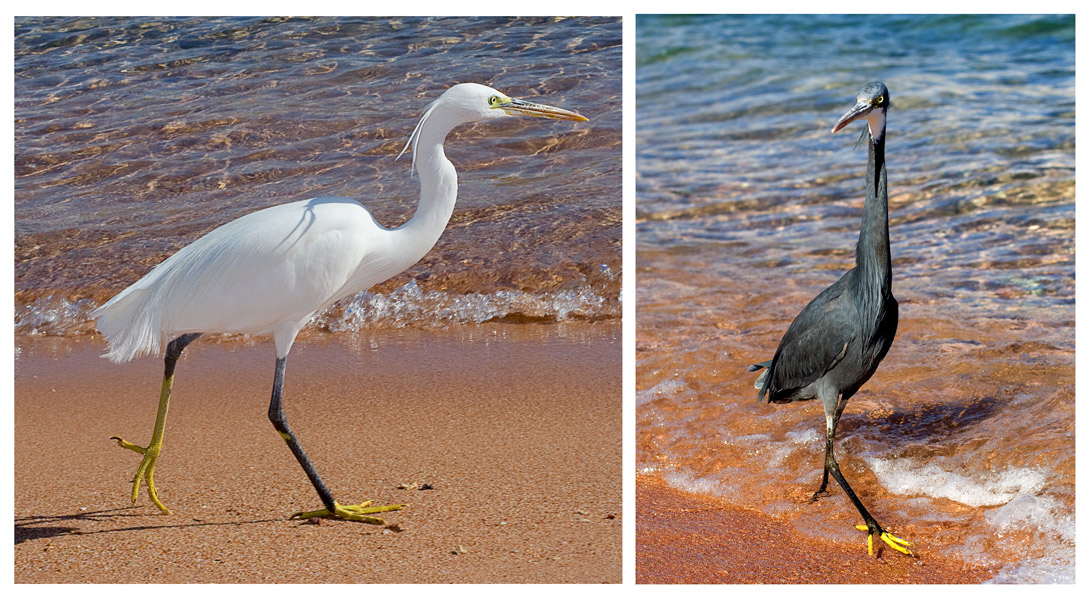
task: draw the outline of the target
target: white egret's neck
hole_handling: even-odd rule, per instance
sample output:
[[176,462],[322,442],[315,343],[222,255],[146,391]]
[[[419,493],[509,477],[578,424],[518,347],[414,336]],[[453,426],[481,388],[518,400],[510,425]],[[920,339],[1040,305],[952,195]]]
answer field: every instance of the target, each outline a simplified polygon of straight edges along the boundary
[[420,259],[433,247],[446,227],[454,208],[457,195],[457,176],[454,166],[445,156],[443,145],[447,134],[455,125],[434,117],[441,116],[429,113],[422,121],[414,134],[413,153],[413,163],[420,180],[420,196],[417,208],[412,218],[392,233],[398,238],[398,247],[403,250],[406,268]]

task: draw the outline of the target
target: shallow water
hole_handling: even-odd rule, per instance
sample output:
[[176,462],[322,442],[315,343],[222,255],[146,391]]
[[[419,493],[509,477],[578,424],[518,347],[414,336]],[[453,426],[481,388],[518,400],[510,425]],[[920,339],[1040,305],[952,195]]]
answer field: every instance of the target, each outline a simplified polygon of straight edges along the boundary
[[898,336],[880,369],[847,406],[837,437],[837,455],[846,477],[883,526],[919,544],[920,554],[940,552],[998,568],[998,582],[1068,582],[1074,580],[1074,19],[1058,17],[807,16],[650,17],[637,19],[638,323],[637,357],[638,465],[681,489],[713,494],[788,520],[806,535],[864,545],[857,513],[840,490],[814,504],[807,501],[821,479],[824,422],[818,402],[771,405],[758,403],[746,365],[770,358],[791,320],[809,300],[852,266],[864,193],[866,148],[854,146],[860,124],[834,136],[827,133],[864,82],[885,81],[892,97],[887,143],[894,292],[901,305]]
[[262,19],[258,18],[19,18],[15,25],[15,325],[17,334],[80,335],[94,332],[88,313],[178,249],[217,226],[261,207],[312,197],[335,195],[359,198],[385,226],[397,226],[411,216],[419,193],[409,154],[395,161],[427,104],[453,83],[476,80],[511,94],[582,112],[590,123],[518,119],[461,127],[449,136],[445,149],[459,171],[459,199],[451,223],[434,250],[416,268],[332,309],[318,323],[329,330],[410,326],[437,327],[495,319],[520,320],[617,319],[620,313],[621,31],[619,19],[377,18]]

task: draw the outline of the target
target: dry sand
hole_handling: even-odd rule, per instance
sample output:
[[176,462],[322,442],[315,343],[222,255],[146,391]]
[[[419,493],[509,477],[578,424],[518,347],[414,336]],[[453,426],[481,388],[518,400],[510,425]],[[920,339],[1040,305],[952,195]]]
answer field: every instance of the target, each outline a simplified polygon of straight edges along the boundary
[[980,583],[995,575],[983,568],[927,556],[912,558],[887,550],[877,558],[866,555],[864,536],[860,533],[858,545],[836,545],[802,536],[791,527],[754,511],[734,507],[711,497],[676,491],[656,477],[641,475],[637,477],[636,552],[636,584],[739,584],[760,583],[783,584],[937,584]]
[[387,527],[326,520],[314,524],[284,519],[294,511],[320,508],[316,493],[266,417],[274,360],[272,344],[195,342],[179,363],[162,456],[155,472],[159,496],[174,514],[160,515],[142,491],[136,507],[127,500],[139,456],[110,442],[112,434],[146,445],[154,422],[162,362],[145,358],[119,367],[97,357],[103,346],[93,342],[16,340],[14,454],[15,582],[216,582],[613,583],[621,581],[621,362],[619,325],[573,326],[556,336],[557,325],[488,325],[446,333],[401,331],[345,336],[313,335],[293,348],[286,375],[285,408],[290,424],[339,502],[408,503],[407,510],[386,514]]

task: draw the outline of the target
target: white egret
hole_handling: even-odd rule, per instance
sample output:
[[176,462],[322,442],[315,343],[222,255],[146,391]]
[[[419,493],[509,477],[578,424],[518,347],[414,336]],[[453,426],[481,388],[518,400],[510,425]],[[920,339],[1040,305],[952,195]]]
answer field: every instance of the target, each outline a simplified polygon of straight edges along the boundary
[[341,298],[356,294],[409,268],[433,247],[451,217],[457,194],[457,173],[442,149],[447,134],[459,124],[516,115],[586,122],[586,117],[563,109],[514,99],[484,85],[463,82],[448,89],[428,106],[401,154],[412,147],[412,166],[418,173],[421,186],[420,200],[413,217],[399,228],[384,229],[358,201],[339,197],[316,198],[260,210],[229,222],[188,245],[92,313],[108,342],[107,357],[117,364],[166,349],[164,375],[155,425],[149,446],[141,447],[115,436],[118,445],[144,455],[132,483],[132,502],[136,503],[141,482],[145,482],[152,502],[165,514],[171,513],[158,498],[152,475],[161,449],[175,366],[183,349],[203,333],[272,334],[277,351],[269,418],[303,468],[324,504],[324,509],[292,515],[301,518],[320,516],[382,524],[382,520],[366,515],[402,506],[339,505],[323,482],[286,422],[281,403],[286,359],[297,334],[306,323]]

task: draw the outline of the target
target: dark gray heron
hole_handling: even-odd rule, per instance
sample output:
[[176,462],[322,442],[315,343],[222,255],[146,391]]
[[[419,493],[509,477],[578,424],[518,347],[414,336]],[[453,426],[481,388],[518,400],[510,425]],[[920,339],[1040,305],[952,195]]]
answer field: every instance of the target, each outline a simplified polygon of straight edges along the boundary
[[857,497],[842,474],[833,453],[833,442],[838,422],[847,402],[873,374],[891,346],[898,323],[898,304],[891,292],[891,260],[888,226],[887,178],[884,155],[887,110],[889,106],[889,92],[882,82],[870,82],[859,91],[856,104],[832,128],[833,134],[857,119],[867,119],[869,128],[869,149],[865,203],[856,254],[856,266],[811,301],[792,322],[780,343],[772,360],[749,366],[749,372],[767,368],[755,382],[761,400],[766,394],[770,403],[787,403],[797,400],[821,399],[826,419],[826,448],[822,482],[812,501],[825,494],[830,472],[866,522],[856,528],[868,532],[868,549],[871,556],[875,536],[897,551],[908,555],[910,543],[882,528]]

